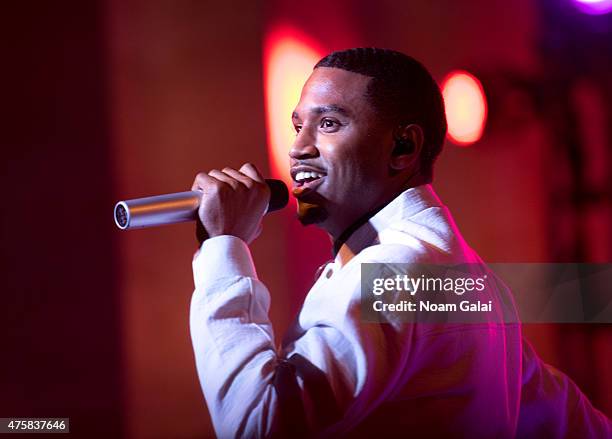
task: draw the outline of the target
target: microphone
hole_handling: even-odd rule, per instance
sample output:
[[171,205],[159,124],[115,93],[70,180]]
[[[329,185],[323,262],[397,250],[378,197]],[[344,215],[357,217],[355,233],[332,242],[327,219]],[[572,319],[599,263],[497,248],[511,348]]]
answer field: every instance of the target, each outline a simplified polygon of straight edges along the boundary
[[[117,226],[123,230],[164,225],[196,220],[202,194],[200,191],[188,191],[121,201],[117,202],[114,208],[114,219]],[[265,179],[271,193],[266,214],[284,208],[288,202],[288,189],[282,181],[274,179]]]

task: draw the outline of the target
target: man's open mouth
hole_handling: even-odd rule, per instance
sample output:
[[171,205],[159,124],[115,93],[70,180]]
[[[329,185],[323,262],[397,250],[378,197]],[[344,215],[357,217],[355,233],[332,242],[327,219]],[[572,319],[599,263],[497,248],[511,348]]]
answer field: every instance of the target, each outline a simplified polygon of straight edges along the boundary
[[318,172],[301,171],[294,175],[294,180],[298,187],[305,186],[305,185],[310,186],[311,183],[316,181],[320,179],[326,175]]
[[321,170],[315,167],[304,165],[297,165],[299,166],[292,167],[290,171],[291,176],[294,183],[294,188],[301,189],[301,191],[313,189],[323,181],[327,174]]

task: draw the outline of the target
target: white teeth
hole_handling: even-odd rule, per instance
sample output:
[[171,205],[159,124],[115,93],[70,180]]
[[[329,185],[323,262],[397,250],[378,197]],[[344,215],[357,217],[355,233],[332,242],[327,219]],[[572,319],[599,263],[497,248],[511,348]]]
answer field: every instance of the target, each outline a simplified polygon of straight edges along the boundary
[[295,176],[295,180],[299,182],[300,181],[307,179],[314,179],[323,177],[323,174],[322,174],[315,172],[309,172],[299,171]]

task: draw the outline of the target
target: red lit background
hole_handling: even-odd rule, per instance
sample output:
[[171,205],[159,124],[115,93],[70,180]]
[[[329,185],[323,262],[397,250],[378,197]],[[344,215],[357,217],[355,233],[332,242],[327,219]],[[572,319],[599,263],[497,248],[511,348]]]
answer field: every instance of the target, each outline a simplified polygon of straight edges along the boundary
[[[289,116],[312,65],[328,51],[355,46],[382,46],[404,51],[426,64],[446,92],[450,136],[437,166],[435,187],[452,212],[468,242],[489,262],[611,262],[610,149],[612,57],[604,41],[612,28],[605,14],[592,17],[597,35],[584,36],[580,58],[560,62],[571,48],[550,44],[568,28],[562,20],[590,24],[574,3],[546,0],[438,2],[348,1],[295,3],[275,0],[261,4],[244,0],[225,2],[103,0],[88,2],[41,2],[37,8],[16,4],[3,14],[7,96],[2,179],[5,196],[2,233],[5,302],[1,331],[5,339],[1,373],[3,395],[0,416],[70,416],[74,434],[85,437],[174,438],[211,437],[212,430],[195,371],[188,329],[188,309],[192,286],[190,261],[196,244],[191,224],[125,233],[115,229],[110,212],[116,199],[185,190],[198,171],[253,162],[267,175],[287,179],[287,154],[293,135]],[[290,208],[267,218],[264,232],[252,247],[259,274],[272,292],[272,319],[279,339],[309,288],[317,267],[331,257],[328,238],[317,229],[302,229]],[[526,325],[525,332],[543,358],[570,375],[602,411],[612,414],[610,325]]]

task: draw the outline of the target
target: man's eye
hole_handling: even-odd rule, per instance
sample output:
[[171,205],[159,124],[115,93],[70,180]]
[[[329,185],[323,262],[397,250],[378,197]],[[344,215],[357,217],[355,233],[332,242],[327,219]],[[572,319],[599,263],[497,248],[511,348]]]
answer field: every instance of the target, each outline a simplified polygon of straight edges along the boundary
[[320,124],[321,128],[323,128],[327,130],[335,129],[340,125],[338,122],[331,119],[323,119]]

